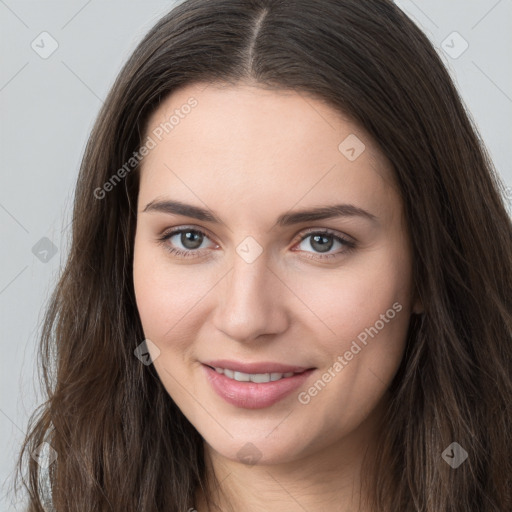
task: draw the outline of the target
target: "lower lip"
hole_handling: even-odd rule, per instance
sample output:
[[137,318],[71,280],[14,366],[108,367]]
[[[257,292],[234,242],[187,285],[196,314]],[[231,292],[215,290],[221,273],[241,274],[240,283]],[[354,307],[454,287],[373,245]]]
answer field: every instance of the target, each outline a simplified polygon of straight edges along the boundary
[[215,392],[227,402],[238,407],[248,409],[256,409],[268,407],[276,403],[304,384],[314,369],[307,370],[302,373],[275,381],[264,383],[242,382],[237,381],[217,372],[209,366],[202,365],[206,373],[207,378]]

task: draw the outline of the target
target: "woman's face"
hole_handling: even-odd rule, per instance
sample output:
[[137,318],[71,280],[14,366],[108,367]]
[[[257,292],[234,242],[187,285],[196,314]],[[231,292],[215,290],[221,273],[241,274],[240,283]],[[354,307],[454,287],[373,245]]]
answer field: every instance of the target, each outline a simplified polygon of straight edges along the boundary
[[366,133],[321,101],[292,91],[271,91],[246,85],[228,86],[197,84],[173,92],[151,117],[145,137],[148,153],[142,162],[134,258],[134,281],[138,310],[159,377],[172,398],[217,455],[236,461],[268,463],[287,462],[356,440],[382,411],[388,388],[402,358],[411,311],[420,307],[413,303],[411,252],[399,195],[393,185],[390,165]]

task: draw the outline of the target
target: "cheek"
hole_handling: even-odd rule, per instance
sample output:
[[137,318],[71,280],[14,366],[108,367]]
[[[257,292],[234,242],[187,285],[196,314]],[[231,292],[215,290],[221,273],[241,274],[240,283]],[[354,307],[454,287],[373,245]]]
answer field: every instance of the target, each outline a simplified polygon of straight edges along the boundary
[[134,288],[137,307],[146,338],[156,338],[161,329],[166,322],[166,309],[165,304],[167,300],[166,294],[172,289],[167,286],[159,269],[159,263],[153,259],[149,253],[136,238],[135,245],[133,267],[133,272]]
[[327,422],[338,423],[341,413],[348,423],[360,420],[371,411],[390,384],[403,357],[410,316],[410,261],[406,253],[401,257],[399,251],[377,252],[371,265],[367,262],[359,268],[354,267],[350,272],[346,272],[331,284],[328,298],[323,299],[325,322],[337,334],[321,338],[321,345],[326,356],[325,365],[316,388],[325,390],[321,392],[311,389],[312,394],[319,397],[311,400],[311,415],[317,407],[319,413],[328,404],[333,404],[329,409]]
[[[322,370],[328,389],[313,407],[324,407],[325,403],[338,404],[332,408],[332,422],[343,410],[346,418],[361,418],[372,409],[390,384],[403,357],[410,315],[410,261],[404,251],[401,258],[398,251],[376,251],[373,255],[371,264],[367,261],[363,264],[339,275],[328,287],[329,294],[316,294],[311,300],[318,301],[318,311],[324,311],[324,321],[336,334],[318,337],[324,356]],[[317,387],[323,389],[321,381]]]
[[133,271],[134,287],[138,311],[140,316],[145,335],[158,341],[162,342],[169,337],[181,339],[179,332],[184,330],[185,325],[190,331],[190,326],[196,325],[194,318],[195,313],[200,309],[196,307],[211,287],[206,271],[201,274],[190,267],[170,264],[165,249],[151,250],[144,241],[137,243],[136,239],[134,256]]
[[[159,251],[151,250],[147,241],[139,242],[136,238],[133,267],[134,287],[137,307],[144,333],[145,338],[151,340],[160,349],[160,355],[153,362],[156,372],[167,391],[179,405],[187,410],[187,394],[180,383],[186,382],[186,364],[199,323],[194,316],[199,309],[193,307],[200,299],[195,296],[201,293],[182,267],[169,265],[164,249],[160,255]],[[190,410],[189,415],[193,418],[194,411]]]
[[[333,339],[332,349],[343,348],[345,343],[355,339],[358,335],[378,322],[378,327],[382,327],[381,315],[385,315],[383,331],[401,331],[408,323],[407,311],[410,307],[410,283],[409,262],[396,260],[391,256],[382,255],[370,262],[337,272],[333,272],[325,282],[313,279],[302,279],[304,294],[307,290],[308,304],[322,321],[325,327],[324,339]],[[400,315],[396,310],[401,309]],[[398,305],[393,308],[393,303]]]

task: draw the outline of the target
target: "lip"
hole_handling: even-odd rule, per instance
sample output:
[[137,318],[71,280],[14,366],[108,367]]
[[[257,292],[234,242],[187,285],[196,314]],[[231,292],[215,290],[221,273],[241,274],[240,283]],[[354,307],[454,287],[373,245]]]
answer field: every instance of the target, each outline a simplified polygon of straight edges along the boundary
[[240,382],[229,378],[222,374],[217,373],[214,369],[210,367],[210,363],[203,363],[202,367],[208,381],[215,392],[228,403],[237,407],[247,409],[260,409],[269,407],[283,399],[295,390],[304,384],[314,370],[314,368],[293,367],[284,365],[267,363],[241,364],[231,365],[227,362],[215,361],[215,366],[249,373],[266,373],[277,372],[284,373],[292,371],[300,371],[296,375],[278,380],[264,383]]

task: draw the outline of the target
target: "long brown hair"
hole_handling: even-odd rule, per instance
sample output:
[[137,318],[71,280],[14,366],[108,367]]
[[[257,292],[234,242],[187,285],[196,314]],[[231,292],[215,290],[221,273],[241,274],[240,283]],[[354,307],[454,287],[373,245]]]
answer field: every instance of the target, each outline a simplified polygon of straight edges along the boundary
[[[512,225],[503,202],[503,188],[484,146],[444,66],[426,36],[389,0],[187,0],[173,9],[152,28],[123,67],[102,108],[86,146],[76,188],[69,258],[47,308],[40,348],[42,375],[48,399],[32,415],[17,465],[30,499],[29,511],[84,512],[112,511],[183,512],[193,505],[195,488],[209,486],[201,437],[170,398],[152,366],[143,365],[133,354],[144,337],[134,298],[132,263],[139,166],[113,176],[142,144],[148,119],[164,98],[183,84],[251,81],[265,87],[296,90],[321,99],[365,128],[392,164],[404,206],[413,248],[414,282],[426,311],[412,318],[403,362],[390,388],[391,404],[382,429],[380,452],[367,473],[372,480],[374,510],[435,512],[512,510],[511,486],[512,470]],[[45,471],[29,454],[46,441],[59,456]],[[455,470],[441,456],[453,441],[468,451],[468,458]]]

